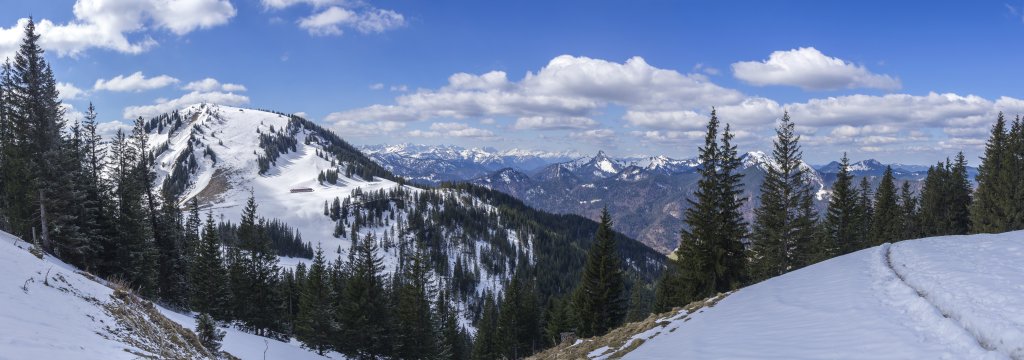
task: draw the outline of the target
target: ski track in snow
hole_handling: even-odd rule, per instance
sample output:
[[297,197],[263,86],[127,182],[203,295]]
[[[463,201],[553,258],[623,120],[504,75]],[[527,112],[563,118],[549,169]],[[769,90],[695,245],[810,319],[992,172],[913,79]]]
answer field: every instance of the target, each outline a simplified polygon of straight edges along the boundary
[[[665,325],[647,332],[662,332],[623,357],[627,359],[1020,359],[1024,359],[1024,285],[1021,266],[1024,262],[1024,230],[1005,234],[936,237],[882,245],[831,259],[739,290],[709,308],[704,308],[685,317],[673,316]],[[602,358],[602,354],[592,352],[590,359]],[[647,338],[647,333],[633,337]]]

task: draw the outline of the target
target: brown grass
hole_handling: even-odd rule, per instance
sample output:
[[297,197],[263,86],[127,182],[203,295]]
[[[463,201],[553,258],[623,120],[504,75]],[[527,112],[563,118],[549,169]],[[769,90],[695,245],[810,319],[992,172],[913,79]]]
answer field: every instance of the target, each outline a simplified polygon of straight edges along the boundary
[[640,346],[645,342],[663,333],[658,331],[646,338],[633,338],[637,335],[659,327],[663,328],[670,324],[672,320],[686,320],[690,315],[706,307],[712,307],[719,301],[729,295],[732,292],[719,294],[714,297],[691,303],[681,308],[676,308],[669,312],[658,314],[653,314],[644,320],[623,325],[602,336],[582,340],[577,342],[579,344],[564,343],[540,353],[533,355],[528,359],[543,360],[564,360],[587,359],[590,353],[607,346],[605,351],[598,355],[608,355],[607,359],[620,359]]

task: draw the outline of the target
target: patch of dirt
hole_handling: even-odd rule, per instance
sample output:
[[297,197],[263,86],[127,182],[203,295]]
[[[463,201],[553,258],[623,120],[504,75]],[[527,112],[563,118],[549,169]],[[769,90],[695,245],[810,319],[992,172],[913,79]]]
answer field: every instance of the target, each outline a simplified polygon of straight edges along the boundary
[[[681,308],[676,308],[669,312],[658,314],[653,314],[644,320],[623,325],[602,336],[578,340],[575,344],[569,343],[564,343],[528,358],[538,360],[551,360],[588,359],[590,353],[602,348],[608,348],[595,356],[606,356],[606,359],[618,359],[633,351],[645,342],[663,333],[663,331],[657,331],[653,334],[646,337],[638,337],[636,336],[657,328],[664,328],[673,322],[671,320],[688,320],[689,315],[699,311],[706,307],[712,307],[731,293],[723,293],[707,299],[691,303]],[[666,331],[671,333],[675,328]]]

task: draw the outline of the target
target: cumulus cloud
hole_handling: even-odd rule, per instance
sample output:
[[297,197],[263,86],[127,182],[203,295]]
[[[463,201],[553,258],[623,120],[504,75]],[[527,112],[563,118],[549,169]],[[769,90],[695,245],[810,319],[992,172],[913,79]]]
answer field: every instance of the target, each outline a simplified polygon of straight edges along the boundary
[[62,100],[76,99],[80,97],[85,95],[87,92],[69,83],[57,82],[56,87]]
[[569,134],[570,138],[589,140],[606,140],[611,138],[615,135],[615,131],[608,129],[592,129],[588,130],[576,132],[572,132]]
[[[180,36],[199,29],[209,28],[227,23],[237,12],[228,0],[200,0],[178,1],[156,0],[77,0],[73,7],[74,18],[65,24],[59,24],[47,19],[37,20],[37,30],[41,37],[40,43],[44,49],[55,52],[60,56],[75,56],[91,48],[102,48],[130,54],[141,53],[158,44],[152,37],[153,30],[163,30]],[[21,40],[28,18],[21,18],[11,28],[0,28],[0,57],[7,57],[13,54]]]
[[246,96],[231,93],[217,92],[204,92],[194,91],[174,99],[159,99],[156,103],[151,105],[133,106],[126,107],[123,112],[124,119],[133,119],[139,117],[148,118],[190,105],[198,103],[208,103],[232,106],[236,106],[249,103],[250,99]]
[[392,10],[379,9],[375,8],[351,9],[338,6],[331,6],[319,12],[303,18],[298,21],[298,26],[315,36],[338,36],[344,33],[344,28],[353,29],[363,34],[380,33],[405,26],[405,19],[403,15]]
[[495,138],[495,134],[491,131],[483,129],[474,128],[462,123],[452,122],[442,122],[440,123],[432,123],[429,131],[419,130],[414,130],[407,133],[411,136],[418,137],[439,137],[443,136],[452,137],[477,138]]
[[835,57],[827,56],[813,47],[808,47],[784,51],[776,51],[770,54],[769,59],[762,61],[754,61],[738,62],[731,65],[736,78],[757,86],[772,85],[784,85],[797,86],[807,90],[825,90],[861,88],[873,88],[891,90],[901,88],[900,81],[892,76],[872,73],[863,66],[854,64]]
[[519,130],[553,130],[576,129],[590,128],[598,125],[598,121],[585,117],[559,117],[537,116],[530,116],[528,117],[521,117],[517,119],[513,127]]
[[119,75],[110,79],[98,79],[93,86],[94,90],[103,90],[117,92],[137,92],[165,87],[180,81],[168,75],[161,75],[149,78],[145,77],[143,73],[140,71],[127,76]]
[[247,91],[247,89],[244,85],[228,83],[222,83],[213,78],[206,78],[201,80],[190,82],[183,87],[184,90],[203,92],[221,91],[228,92],[240,92]]
[[397,97],[393,105],[378,105],[329,114],[327,121],[363,120],[411,121],[438,118],[497,117],[514,117],[519,119],[514,127],[518,129],[574,129],[592,127],[597,123],[590,118],[609,105],[618,105],[637,112],[669,111],[682,108],[703,107],[709,104],[740,104],[744,98],[740,92],[722,87],[708,81],[703,75],[685,74],[649,65],[643,58],[635,57],[621,63],[592,58],[563,55],[555,58],[537,72],[528,72],[521,80],[512,81],[504,71],[493,71],[478,75],[459,72],[449,77],[447,85],[437,89],[423,89]]

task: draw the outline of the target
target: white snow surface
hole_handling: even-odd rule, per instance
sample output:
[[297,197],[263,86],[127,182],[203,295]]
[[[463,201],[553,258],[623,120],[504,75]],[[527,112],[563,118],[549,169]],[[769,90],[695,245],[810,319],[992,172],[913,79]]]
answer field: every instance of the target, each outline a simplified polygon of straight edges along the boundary
[[632,359],[1024,359],[1024,274],[1024,231],[1003,234],[937,237],[887,244],[839,257],[738,290],[713,306],[688,315],[681,313],[668,319],[667,325],[635,336],[647,340],[624,358]]
[[[112,290],[99,279],[89,279],[72,266],[50,256],[40,260],[27,251],[30,245],[9,234],[0,231],[0,359],[136,359],[141,357],[126,351],[149,354],[131,345],[120,341],[110,332],[110,328],[118,328],[117,321],[102,306],[111,300]],[[231,328],[222,328],[227,332],[222,344],[222,349],[241,359],[264,359],[264,350],[268,359],[327,359],[303,348],[296,342],[287,343],[250,334]],[[157,309],[166,317],[189,329],[194,329],[194,320],[190,314],[180,314],[157,305]],[[331,358],[341,358],[340,354],[332,354]]]

